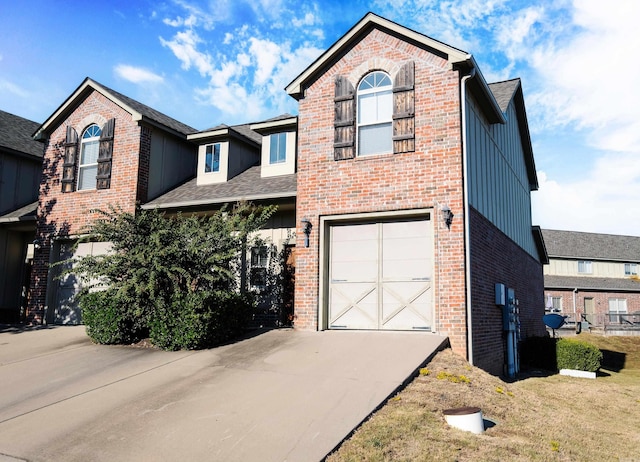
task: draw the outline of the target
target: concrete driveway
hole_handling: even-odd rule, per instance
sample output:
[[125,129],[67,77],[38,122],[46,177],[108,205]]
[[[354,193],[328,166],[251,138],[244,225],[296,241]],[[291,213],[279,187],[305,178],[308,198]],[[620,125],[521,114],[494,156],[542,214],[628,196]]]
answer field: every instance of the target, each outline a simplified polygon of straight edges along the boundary
[[209,350],[168,352],[130,347],[93,345],[81,326],[0,331],[0,461],[26,460],[31,461],[319,461],[401,385],[447,340],[443,337],[421,332],[374,332],[340,331],[308,332],[289,330],[271,330],[233,344]]

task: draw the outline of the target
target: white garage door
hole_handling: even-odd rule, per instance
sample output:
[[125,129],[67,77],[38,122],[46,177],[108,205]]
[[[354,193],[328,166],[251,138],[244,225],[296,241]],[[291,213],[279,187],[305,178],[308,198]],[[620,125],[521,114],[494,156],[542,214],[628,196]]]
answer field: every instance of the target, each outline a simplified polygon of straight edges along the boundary
[[[56,324],[80,324],[82,321],[80,311],[76,297],[82,288],[82,280],[75,274],[71,273],[61,277],[59,280],[54,280],[57,284],[55,288],[53,317],[48,321]],[[75,250],[73,248],[74,242],[63,242],[59,244],[59,252],[57,255],[57,261],[67,260],[72,257],[77,258],[84,256],[104,254],[109,250],[109,243],[102,242],[90,243],[80,243]],[[62,268],[67,269],[72,267],[71,261],[61,266],[60,271],[62,273]]]
[[432,227],[428,219],[353,224],[335,225],[330,227],[329,292],[329,328],[409,330],[432,328],[432,280],[433,250]]

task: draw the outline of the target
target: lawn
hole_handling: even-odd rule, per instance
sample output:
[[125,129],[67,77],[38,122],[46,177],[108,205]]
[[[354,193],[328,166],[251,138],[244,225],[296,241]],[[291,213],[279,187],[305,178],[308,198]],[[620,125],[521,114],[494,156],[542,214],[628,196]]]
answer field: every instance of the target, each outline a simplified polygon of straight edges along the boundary
[[[333,454],[328,457],[328,462],[349,461],[615,461],[640,461],[640,337],[604,337],[582,333],[579,337],[605,351],[605,364],[596,380],[537,373],[510,384],[473,367],[449,350],[441,351],[405,389],[395,396],[366,422]],[[481,436],[449,427],[443,417],[442,410],[465,406],[481,407],[485,419],[493,423]]]

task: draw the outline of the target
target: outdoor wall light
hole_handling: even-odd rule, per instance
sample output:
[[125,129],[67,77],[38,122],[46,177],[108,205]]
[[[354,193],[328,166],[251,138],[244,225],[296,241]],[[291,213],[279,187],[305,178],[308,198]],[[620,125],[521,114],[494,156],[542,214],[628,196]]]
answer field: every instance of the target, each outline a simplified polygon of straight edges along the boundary
[[32,242],[35,249],[40,249],[41,247],[41,243],[38,239],[34,239],[33,242]]
[[302,228],[305,235],[305,247],[309,248],[309,238],[311,231],[312,225],[309,219],[305,218],[304,217],[301,221]]
[[443,219],[447,227],[448,228],[452,227],[451,226],[454,215],[449,206],[445,205],[441,208],[442,216],[443,214]]

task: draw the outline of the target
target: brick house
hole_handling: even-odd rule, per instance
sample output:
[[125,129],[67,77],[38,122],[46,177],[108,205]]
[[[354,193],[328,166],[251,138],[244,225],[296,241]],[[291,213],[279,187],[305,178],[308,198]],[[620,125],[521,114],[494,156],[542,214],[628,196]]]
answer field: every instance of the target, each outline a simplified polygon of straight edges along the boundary
[[[640,327],[640,280],[637,275],[640,265],[640,237],[568,231],[550,230],[544,229],[543,234],[549,257],[549,265],[544,267],[545,301],[546,310],[567,316],[568,327],[603,329],[609,331],[621,331]],[[582,323],[576,327],[575,322]]]
[[[68,304],[80,281],[54,281],[45,264],[68,255],[68,243],[93,216],[87,211],[116,203],[130,211],[139,200],[144,208],[200,213],[240,200],[279,204],[279,211],[262,233],[280,248],[289,249],[287,265],[295,267],[295,297],[290,312],[295,329],[348,329],[429,331],[448,336],[454,350],[476,365],[494,373],[502,373],[506,356],[502,308],[496,305],[496,283],[513,290],[518,301],[521,336],[544,335],[543,265],[547,257],[539,228],[532,226],[530,192],[538,187],[520,79],[487,84],[471,55],[373,14],[368,14],[285,88],[298,102],[298,117],[286,114],[261,122],[196,131],[89,79],[42,125],[38,136],[46,141],[45,166],[38,210],[38,237],[41,241],[32,278],[31,318],[51,322],[78,322],[76,311]],[[260,270],[267,261],[261,249],[250,249],[242,273],[244,286],[259,285]],[[85,143],[98,145],[91,163],[82,163]],[[81,252],[104,251],[104,243],[96,243]]]
[[[56,270],[49,271],[49,263],[67,259],[72,256],[72,245],[83,229],[96,215],[90,211],[97,209],[107,210],[109,206],[120,207],[124,211],[133,212],[137,202],[144,202],[183,182],[193,174],[196,159],[195,148],[185,137],[196,130],[87,78],[73,93],[42,125],[34,136],[45,145],[41,184],[37,212],[37,248],[34,253],[28,317],[31,322],[65,323],[81,322],[74,298],[82,283],[72,275],[58,280]],[[84,243],[75,251],[78,256],[106,251],[107,243]]]
[[31,137],[41,124],[0,110],[0,322],[17,322],[26,308],[26,297],[32,252],[28,252],[35,235],[35,210],[37,206],[38,192],[42,168],[43,146]]

